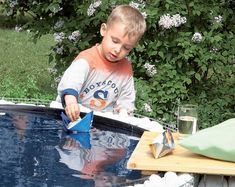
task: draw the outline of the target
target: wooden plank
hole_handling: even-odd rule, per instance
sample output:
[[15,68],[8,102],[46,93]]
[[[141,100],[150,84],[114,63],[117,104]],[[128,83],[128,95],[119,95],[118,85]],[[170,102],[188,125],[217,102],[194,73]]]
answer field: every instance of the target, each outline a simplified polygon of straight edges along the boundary
[[153,139],[157,137],[158,133],[154,132],[150,132],[146,131],[142,136],[131,156],[127,164],[128,169],[138,170],[157,171],[170,171],[179,172],[196,173],[205,174],[224,175],[235,176],[235,163],[218,160],[210,158],[197,154],[191,152],[177,144],[177,136],[174,134],[176,146],[175,150],[171,153],[163,157],[156,159],[154,158],[149,146]]

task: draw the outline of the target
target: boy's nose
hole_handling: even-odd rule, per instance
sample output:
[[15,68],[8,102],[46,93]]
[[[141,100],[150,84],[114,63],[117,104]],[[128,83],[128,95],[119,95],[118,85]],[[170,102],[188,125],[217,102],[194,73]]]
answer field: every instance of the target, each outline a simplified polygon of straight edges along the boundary
[[116,54],[120,53],[121,49],[121,46],[116,46],[115,48],[115,52]]

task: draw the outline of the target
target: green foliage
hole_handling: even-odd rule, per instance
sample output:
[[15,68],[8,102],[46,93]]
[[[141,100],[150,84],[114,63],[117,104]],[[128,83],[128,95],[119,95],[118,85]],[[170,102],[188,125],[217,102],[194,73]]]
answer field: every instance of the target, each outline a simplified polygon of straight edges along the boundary
[[[136,102],[137,112],[151,117],[165,119],[168,121],[174,121],[174,111],[178,101],[183,102],[193,102],[198,104],[200,110],[201,128],[214,125],[230,117],[234,116],[234,83],[235,31],[234,1],[230,0],[226,1],[212,0],[205,1],[199,0],[190,1],[188,0],[170,1],[150,0],[140,1],[133,1],[141,11],[147,15],[146,21],[148,26],[147,31],[142,39],[130,55],[133,64],[137,93],[137,98]],[[36,1],[30,0],[19,2],[10,8],[10,0],[6,0],[4,4],[5,7],[4,12],[12,17],[18,14],[24,14],[31,15],[33,19],[23,26],[24,28],[32,30],[35,34],[35,38],[38,38],[45,34],[50,33],[60,38],[53,47],[53,51],[50,55],[50,60],[55,63],[55,68],[58,70],[56,76],[60,76],[78,53],[82,50],[99,42],[101,38],[99,32],[100,24],[105,21],[114,6],[118,4],[127,4],[131,2],[117,0],[113,1],[103,0],[101,7],[98,3],[102,1],[92,1],[92,5],[89,1],[61,0],[56,0]],[[71,39],[74,31],[78,31],[76,37]],[[146,104],[152,108],[146,112]]]
[[9,98],[7,97],[14,98],[27,98],[42,99],[46,99],[44,100],[51,99],[55,99],[49,94],[45,94],[41,93],[39,88],[38,88],[36,80],[37,80],[35,76],[29,75],[26,82],[22,82],[21,84],[14,84],[15,81],[10,78],[7,78],[2,81],[0,85],[1,93],[1,97],[4,97]]

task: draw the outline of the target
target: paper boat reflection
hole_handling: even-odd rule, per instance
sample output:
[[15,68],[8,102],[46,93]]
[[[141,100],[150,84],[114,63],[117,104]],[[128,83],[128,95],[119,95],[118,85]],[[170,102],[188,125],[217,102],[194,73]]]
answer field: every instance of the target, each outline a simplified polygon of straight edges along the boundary
[[90,138],[90,134],[88,133],[79,133],[75,134],[70,134],[69,137],[72,138],[80,143],[80,146],[85,149],[90,149],[91,147]]

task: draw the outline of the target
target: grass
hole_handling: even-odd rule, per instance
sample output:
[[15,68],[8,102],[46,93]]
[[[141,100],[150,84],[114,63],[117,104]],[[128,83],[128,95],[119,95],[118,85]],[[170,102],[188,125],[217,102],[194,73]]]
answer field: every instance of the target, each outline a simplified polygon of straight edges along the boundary
[[21,32],[16,32],[14,28],[17,25],[22,25],[32,19],[30,16],[26,15],[23,16],[19,14],[14,20],[9,17],[3,15],[4,9],[0,3],[0,73],[0,97],[21,98],[39,99],[46,100],[50,100],[55,99],[56,95],[56,88],[50,86],[55,83],[52,77],[47,70],[50,66],[48,59],[49,59],[50,47],[54,45],[54,40],[52,35],[46,35],[39,39],[37,43],[33,43],[31,39],[31,35],[25,31]]
[[56,96],[56,89],[51,87],[53,80],[51,76],[48,71],[50,65],[48,61],[48,55],[50,52],[50,48],[54,43],[52,35],[47,35],[42,37],[36,44],[30,41],[30,34],[26,32],[17,32],[13,29],[7,28],[0,28],[0,57],[1,55],[0,64],[0,96],[11,97],[37,97],[50,98],[50,99]]

